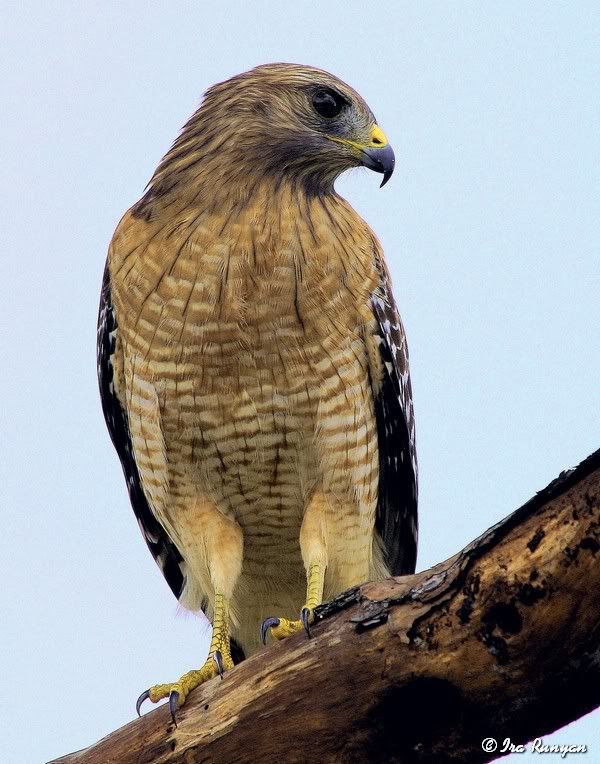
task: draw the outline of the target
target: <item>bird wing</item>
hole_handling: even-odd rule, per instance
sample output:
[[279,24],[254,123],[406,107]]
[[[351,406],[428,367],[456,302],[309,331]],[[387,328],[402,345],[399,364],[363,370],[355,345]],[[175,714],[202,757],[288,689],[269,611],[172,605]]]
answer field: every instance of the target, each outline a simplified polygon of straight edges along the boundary
[[418,487],[414,416],[406,337],[393,297],[390,277],[382,258],[378,255],[377,262],[380,278],[378,291],[372,296],[372,307],[376,321],[375,336],[381,364],[381,381],[374,387],[375,411],[377,424],[379,457],[379,478],[376,529],[383,543],[384,557],[392,576],[414,573],[416,562],[418,527],[417,503]]
[[179,598],[185,585],[185,564],[179,551],[151,510],[143,489],[133,450],[126,410],[115,389],[114,362],[117,346],[118,327],[112,301],[110,277],[107,263],[104,273],[99,310],[97,336],[97,367],[99,386],[104,416],[112,441],[120,459],[128,489],[131,503],[142,533],[151,552],[176,597]]

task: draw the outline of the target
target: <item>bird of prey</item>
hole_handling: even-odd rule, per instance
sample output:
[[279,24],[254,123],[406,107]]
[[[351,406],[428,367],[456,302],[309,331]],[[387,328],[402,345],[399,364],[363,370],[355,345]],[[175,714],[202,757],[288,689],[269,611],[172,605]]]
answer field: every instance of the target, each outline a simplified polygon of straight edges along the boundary
[[310,626],[317,604],[364,580],[415,572],[417,533],[417,473],[414,420],[407,347],[380,244],[371,229],[333,187],[337,177],[348,168],[363,166],[383,174],[382,186],[392,174],[395,154],[367,104],[350,86],[323,70],[292,64],[262,65],[212,87],[159,165],[140,200],[123,215],[110,244],[101,295],[98,331],[98,372],[104,415],[125,475],[131,503],[147,545],[179,602],[190,611],[203,610],[213,622],[213,634],[206,663],[172,683],[155,685],[138,700],[168,698],[173,716],[192,688],[227,669],[260,646],[260,633],[279,639]]

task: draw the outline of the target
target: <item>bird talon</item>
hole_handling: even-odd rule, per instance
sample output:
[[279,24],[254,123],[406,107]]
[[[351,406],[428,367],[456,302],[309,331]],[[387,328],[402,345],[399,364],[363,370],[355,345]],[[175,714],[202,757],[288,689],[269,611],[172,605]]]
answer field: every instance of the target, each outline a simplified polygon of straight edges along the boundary
[[150,698],[150,691],[146,690],[139,696],[136,702],[136,711],[139,717],[141,717],[141,706],[146,700]]
[[177,727],[176,713],[178,708],[180,695],[178,691],[172,690],[169,696],[169,707],[173,723]]
[[276,627],[280,625],[280,619],[273,617],[267,617],[262,623],[260,629],[261,640],[263,645],[266,645],[267,634],[269,630]]
[[305,607],[301,609],[300,620],[303,626],[305,631],[308,638],[311,638],[310,625],[313,621],[313,612],[309,608]]
[[281,640],[286,638],[303,630],[304,630],[309,638],[311,636],[310,629],[310,625],[313,621],[313,611],[309,608],[304,607],[298,620],[290,620],[286,618],[268,618],[261,624],[261,638],[264,644],[266,644],[266,635],[269,630],[273,638],[277,640]]
[[213,655],[213,659],[217,667],[217,669],[222,681],[224,674],[224,665],[223,658],[222,654],[220,650],[216,650]]

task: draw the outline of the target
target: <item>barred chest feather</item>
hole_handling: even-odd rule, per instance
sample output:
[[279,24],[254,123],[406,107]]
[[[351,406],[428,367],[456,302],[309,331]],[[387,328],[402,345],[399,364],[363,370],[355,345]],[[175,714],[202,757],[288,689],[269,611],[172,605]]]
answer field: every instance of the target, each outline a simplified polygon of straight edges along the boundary
[[[129,213],[123,220],[113,239],[109,259],[116,307],[127,344],[157,364],[176,362],[181,369],[190,361],[218,369],[240,362],[245,352],[269,352],[269,365],[278,364],[282,356],[300,349],[304,354],[313,344],[333,348],[373,317],[368,303],[377,283],[371,231],[342,199],[334,198],[306,200],[307,209],[278,200],[274,207],[287,209],[285,216],[271,214],[260,205],[249,205],[230,220],[214,213],[194,214],[188,210],[170,218],[167,226],[135,218]],[[132,252],[127,241],[137,242]]]
[[[160,519],[175,525],[173,494],[192,497],[200,489],[250,532],[254,515],[264,521],[265,500],[272,505],[273,512],[295,535],[307,497],[317,484],[360,501],[372,515],[376,494],[377,449],[365,329],[374,322],[369,300],[377,285],[371,232],[342,199],[303,199],[308,208],[294,211],[290,200],[280,200],[271,208],[287,210],[285,216],[273,215],[265,201],[244,208],[229,219],[219,215],[193,214],[188,210],[171,217],[167,228],[127,215],[114,237],[109,256],[114,301],[123,351],[123,368],[116,377],[127,397],[132,437],[145,488]],[[284,508],[295,516],[292,523],[280,519]],[[132,252],[127,240],[139,243]]]

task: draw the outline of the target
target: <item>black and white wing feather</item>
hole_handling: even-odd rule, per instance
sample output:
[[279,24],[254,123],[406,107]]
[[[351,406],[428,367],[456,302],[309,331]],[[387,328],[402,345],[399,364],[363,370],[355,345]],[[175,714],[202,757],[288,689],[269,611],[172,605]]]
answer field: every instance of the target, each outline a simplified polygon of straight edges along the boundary
[[114,356],[117,351],[117,336],[118,328],[111,297],[110,275],[107,266],[104,273],[99,310],[97,336],[97,367],[100,392],[104,416],[112,441],[120,459],[128,488],[130,500],[141,530],[148,546],[175,596],[179,599],[185,584],[185,564],[179,551],[152,512],[144,493],[136,463],[129,431],[127,415],[115,389],[114,370]]
[[402,575],[414,573],[416,563],[418,528],[417,500],[418,487],[414,416],[406,337],[393,297],[390,279],[384,263],[378,258],[380,277],[380,289],[371,299],[376,322],[376,339],[383,368],[381,384],[374,390],[379,452],[379,487],[376,517],[376,529],[382,541],[385,560],[392,575]]

